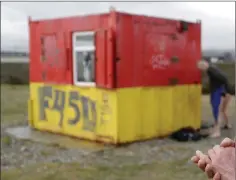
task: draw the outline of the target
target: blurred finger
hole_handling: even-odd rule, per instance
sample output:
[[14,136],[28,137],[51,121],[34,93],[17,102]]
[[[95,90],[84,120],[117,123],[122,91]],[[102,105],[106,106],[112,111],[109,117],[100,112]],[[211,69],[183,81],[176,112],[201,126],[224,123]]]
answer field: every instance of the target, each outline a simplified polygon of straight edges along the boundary
[[234,147],[235,146],[235,142],[229,138],[225,138],[221,143],[220,146],[225,148],[226,147]]
[[218,172],[214,175],[213,180],[221,180],[221,176],[220,173],[219,174]]
[[208,150],[208,154],[210,158],[210,159],[214,158],[216,154],[214,150],[213,149],[209,149],[211,150]]
[[207,162],[207,164],[211,163],[211,161],[209,157],[201,152],[202,151],[197,150],[196,153],[197,157],[200,159],[204,160],[206,164]]
[[204,155],[201,151],[197,150],[196,153],[196,154],[200,159],[204,159],[205,155],[205,153]]
[[198,156],[193,156],[191,159],[191,161],[197,164],[200,159]]
[[209,156],[205,155],[204,154],[204,159],[207,164],[211,164],[211,160],[210,160]]
[[205,161],[202,159],[201,158],[198,162],[198,167],[203,171],[205,171],[206,165],[207,165]]
[[215,154],[221,153],[220,152],[220,150],[224,148],[220,147],[220,145],[215,145],[213,148],[214,152],[215,150]]
[[221,149],[220,145],[216,145],[213,147],[213,151],[214,149],[215,151],[219,149],[220,147]]
[[209,164],[208,163],[205,169],[205,171],[209,179],[212,179],[213,178],[215,174],[213,170],[213,167]]

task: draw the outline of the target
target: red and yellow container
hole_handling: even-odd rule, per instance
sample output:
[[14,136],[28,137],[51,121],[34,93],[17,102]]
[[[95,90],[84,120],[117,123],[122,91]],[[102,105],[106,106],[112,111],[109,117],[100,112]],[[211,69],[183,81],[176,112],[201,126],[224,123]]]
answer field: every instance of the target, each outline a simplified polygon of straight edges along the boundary
[[112,10],[106,14],[73,17],[49,20],[29,21],[30,31],[30,80],[29,121],[31,127],[44,131],[48,131],[106,143],[118,144],[149,139],[167,135],[183,127],[190,126],[194,128],[200,128],[201,75],[196,66],[197,60],[201,58],[201,22],[192,23],[188,22],[136,15],[118,12]]

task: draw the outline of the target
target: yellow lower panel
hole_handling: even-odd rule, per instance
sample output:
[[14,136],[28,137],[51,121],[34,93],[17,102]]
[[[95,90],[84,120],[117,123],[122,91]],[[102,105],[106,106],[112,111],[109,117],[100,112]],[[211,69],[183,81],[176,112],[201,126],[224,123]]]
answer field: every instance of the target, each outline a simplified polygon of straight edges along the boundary
[[49,131],[87,139],[100,141],[112,143],[116,143],[117,136],[116,127],[116,93],[112,91],[107,91],[91,87],[81,88],[68,85],[49,85],[37,83],[32,83],[30,86],[30,96],[32,109],[30,114],[34,118],[30,122],[36,129]]
[[125,142],[141,140],[148,139],[155,137],[165,136],[179,129],[184,127],[188,127],[199,128],[201,122],[200,115],[201,90],[201,85],[185,85],[181,86],[157,87],[137,88],[133,88],[121,89],[117,90],[117,105],[118,110],[117,115],[118,123],[118,142]]
[[201,85],[191,85],[167,87],[130,88],[117,89],[113,91],[109,90],[104,90],[97,88],[83,88],[67,85],[48,85],[37,83],[30,84],[30,104],[31,108],[29,108],[30,124],[35,128],[92,140],[97,140],[110,143],[122,143],[148,139],[167,135],[183,127],[190,126],[196,128],[200,127],[200,119]]

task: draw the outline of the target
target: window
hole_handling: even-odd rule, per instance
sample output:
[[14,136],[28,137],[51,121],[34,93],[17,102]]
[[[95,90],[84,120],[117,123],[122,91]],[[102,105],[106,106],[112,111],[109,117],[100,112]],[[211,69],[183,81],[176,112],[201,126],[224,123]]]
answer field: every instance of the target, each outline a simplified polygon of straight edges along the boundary
[[74,73],[73,71],[74,79],[74,83],[75,85],[84,86],[94,86],[95,84],[95,53],[94,36],[94,32],[77,32],[73,33],[73,67]]

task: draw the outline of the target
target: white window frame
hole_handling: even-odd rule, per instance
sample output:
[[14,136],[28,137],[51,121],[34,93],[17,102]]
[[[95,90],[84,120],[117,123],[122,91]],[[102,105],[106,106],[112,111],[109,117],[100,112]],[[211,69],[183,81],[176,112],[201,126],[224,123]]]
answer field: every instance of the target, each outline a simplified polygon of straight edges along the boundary
[[[73,56],[73,81],[74,85],[82,87],[95,87],[96,85],[96,83],[94,82],[83,82],[77,81],[77,74],[76,57],[76,52],[93,51],[95,56],[95,44],[92,45],[90,46],[79,46],[81,47],[76,46],[76,37],[81,36],[87,36],[89,35],[94,37],[94,43],[95,43],[95,32],[89,31],[86,32],[74,32],[72,36],[72,40]],[[95,67],[95,62],[94,63],[94,69]],[[95,61],[95,59],[93,60]]]

